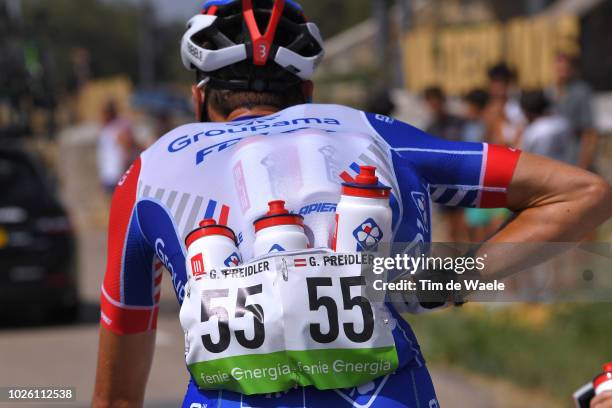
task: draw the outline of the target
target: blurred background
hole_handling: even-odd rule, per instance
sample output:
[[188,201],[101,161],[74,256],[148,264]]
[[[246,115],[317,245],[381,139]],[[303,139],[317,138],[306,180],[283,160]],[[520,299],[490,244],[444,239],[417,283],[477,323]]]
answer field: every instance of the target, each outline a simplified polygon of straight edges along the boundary
[[[198,0],[0,0],[0,386],[77,386],[77,406],[86,406],[92,392],[96,356],[99,288],[105,268],[106,228],[111,190],[133,157],[173,127],[194,120],[188,92],[194,77],[181,66],[178,47],[186,19],[200,11]],[[612,178],[612,0],[302,0],[306,14],[321,27],[327,53],[315,81],[315,102],[339,103],[394,116],[446,139],[495,142],[560,159]],[[429,360],[442,407],[547,407],[572,406],[571,393],[599,372],[601,363],[612,359],[612,316],[610,303],[519,304],[487,306],[474,304],[423,316],[409,316]],[[182,398],[188,376],[183,363],[183,336],[169,279],[164,282],[155,360],[149,384],[146,407],[173,407]],[[437,210],[433,218],[435,241],[476,242],[486,238],[509,214],[498,210]],[[590,242],[612,242],[612,226],[609,222],[589,238]]]

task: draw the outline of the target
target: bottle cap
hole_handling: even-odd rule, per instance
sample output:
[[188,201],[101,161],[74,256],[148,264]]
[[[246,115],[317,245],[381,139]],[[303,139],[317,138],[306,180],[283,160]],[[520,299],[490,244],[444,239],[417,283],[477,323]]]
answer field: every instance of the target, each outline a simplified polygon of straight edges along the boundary
[[236,237],[232,229],[224,225],[217,224],[216,220],[210,218],[204,219],[199,223],[199,227],[192,231],[188,234],[185,240],[187,248],[195,241],[201,237],[218,235],[228,237],[236,244]]
[[285,207],[285,201],[281,200],[273,200],[268,203],[269,209],[267,213],[266,212],[266,216],[277,215],[285,214],[289,214],[289,212]]
[[199,222],[199,226],[202,227],[206,227],[216,225],[216,221],[214,219],[210,218],[206,219],[203,219],[203,220]]
[[268,203],[269,209],[265,215],[259,218],[254,221],[255,233],[265,228],[282,225],[297,225],[303,228],[303,216],[296,214],[291,214],[285,207],[285,201],[281,200],[273,200]]
[[375,175],[376,167],[372,166],[368,166],[364,165],[365,166],[360,166],[360,171],[355,180],[357,184],[366,185],[374,185],[378,184],[378,177]]
[[367,165],[361,165],[359,173],[356,177],[354,182],[348,183],[342,183],[342,195],[371,198],[387,198],[390,194],[391,187],[385,185],[380,182],[375,174],[376,172],[376,167]]
[[612,363],[604,363],[602,369],[603,367],[603,372],[597,376],[593,379],[593,386],[596,388],[603,383],[608,381],[612,381]]

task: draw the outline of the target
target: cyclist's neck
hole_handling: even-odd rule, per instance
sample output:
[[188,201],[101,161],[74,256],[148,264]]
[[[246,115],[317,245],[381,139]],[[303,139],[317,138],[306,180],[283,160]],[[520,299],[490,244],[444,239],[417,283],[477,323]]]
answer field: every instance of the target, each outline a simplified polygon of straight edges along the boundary
[[278,108],[272,106],[263,105],[250,108],[242,107],[237,109],[233,111],[226,117],[222,117],[220,114],[218,118],[211,114],[211,118],[213,121],[226,122],[232,121],[243,117],[264,116],[272,114],[278,111]]

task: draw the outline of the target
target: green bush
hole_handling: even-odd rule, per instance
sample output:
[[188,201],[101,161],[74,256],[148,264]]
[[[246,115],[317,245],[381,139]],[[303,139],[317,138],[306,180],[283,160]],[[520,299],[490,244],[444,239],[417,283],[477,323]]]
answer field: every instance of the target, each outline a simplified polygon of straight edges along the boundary
[[520,316],[511,306],[499,308],[471,307],[459,308],[420,316],[406,316],[420,340],[427,361],[451,364],[488,375],[507,379],[522,386],[544,389],[560,399],[564,399],[599,372],[603,363],[612,360],[612,316],[610,304],[600,304],[560,305],[548,307],[549,315],[545,322],[529,325],[527,315]]

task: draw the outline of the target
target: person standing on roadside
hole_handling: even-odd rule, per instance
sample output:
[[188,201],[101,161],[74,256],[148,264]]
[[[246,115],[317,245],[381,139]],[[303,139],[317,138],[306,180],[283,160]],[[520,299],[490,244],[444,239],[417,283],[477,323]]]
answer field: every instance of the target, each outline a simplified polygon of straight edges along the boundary
[[461,139],[464,123],[463,119],[449,112],[447,108],[446,100],[446,96],[443,90],[437,86],[431,86],[424,90],[423,97],[431,115],[431,120],[426,128],[426,132],[444,139],[457,141]]
[[525,119],[521,112],[518,100],[513,91],[513,84],[516,80],[516,76],[514,71],[504,63],[500,63],[493,66],[487,72],[489,80],[488,89],[490,96],[486,116],[488,126],[490,130],[487,141],[493,143],[514,147],[515,148],[525,123]]
[[120,118],[116,101],[108,100],[103,109],[103,126],[98,138],[97,151],[97,159],[98,173],[101,184],[106,193],[112,194],[116,185],[126,170],[139,154],[139,150],[135,141],[132,128],[130,122],[124,119]]
[[563,116],[550,112],[550,103],[547,97],[541,90],[524,92],[521,97],[521,107],[528,121],[527,125],[521,139],[520,148],[525,151],[544,156],[571,164],[575,164],[575,156],[573,146],[573,139],[570,128],[569,122]]
[[[429,134],[437,136],[450,141],[460,141],[464,133],[465,121],[460,117],[449,112],[446,101],[446,96],[443,90],[437,86],[432,86],[425,89],[423,97],[430,112],[431,120],[426,129]],[[465,222],[463,216],[463,209],[458,207],[439,205],[438,208],[443,218],[448,230],[449,239],[454,242],[465,242],[467,239]]]
[[553,110],[567,119],[571,127],[572,132],[575,138],[575,144],[577,159],[576,165],[582,168],[592,170],[593,168],[598,137],[596,129],[592,104],[592,90],[586,82],[579,78],[576,67],[577,60],[569,55],[561,53],[557,55],[555,66],[556,84],[547,91],[553,103]]

